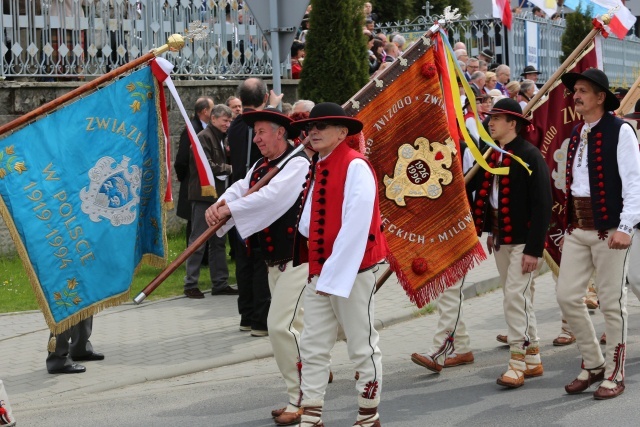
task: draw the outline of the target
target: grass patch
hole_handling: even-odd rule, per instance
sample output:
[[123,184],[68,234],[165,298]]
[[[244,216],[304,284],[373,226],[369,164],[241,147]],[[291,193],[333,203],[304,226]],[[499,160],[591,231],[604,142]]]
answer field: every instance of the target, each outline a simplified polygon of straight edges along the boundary
[[413,314],[415,318],[421,317],[432,314],[436,311],[436,306],[434,303],[430,303],[425,306],[424,306],[420,309],[415,310]]
[[[14,312],[39,309],[32,287],[28,279],[20,258],[15,254],[14,256],[0,256],[0,313]],[[154,291],[147,299],[154,300],[182,295],[185,272],[185,265],[183,264]],[[144,264],[135,275],[131,289],[131,297],[133,298],[163,270]],[[186,249],[185,229],[178,232],[172,233],[167,236],[168,246],[168,262],[173,260]],[[201,269],[200,288],[203,292],[210,288],[208,266]],[[227,240],[227,259],[230,274],[229,281],[230,285],[236,283],[235,272],[235,262],[228,257],[229,247]]]

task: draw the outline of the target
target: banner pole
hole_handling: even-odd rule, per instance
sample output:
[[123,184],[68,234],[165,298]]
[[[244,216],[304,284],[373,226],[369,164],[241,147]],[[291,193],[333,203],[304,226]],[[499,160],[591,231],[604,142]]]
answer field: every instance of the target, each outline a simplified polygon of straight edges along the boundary
[[64,104],[98,87],[135,68],[152,60],[156,57],[170,50],[175,51],[180,50],[184,45],[184,39],[182,35],[178,34],[173,34],[168,39],[167,44],[153,50],[139,58],[129,62],[103,75],[92,81],[82,85],[75,89],[41,106],[18,118],[4,125],[0,126],[0,136],[6,133],[18,128],[42,115],[49,113]]
[[[527,115],[539,101],[549,90],[561,76],[565,73],[567,68],[572,65],[576,59],[593,39],[602,29],[594,27],[590,32],[566,59],[530,101],[526,105],[523,110],[523,115]],[[471,181],[480,168],[479,164],[475,164],[467,173],[465,176],[465,185]],[[492,147],[489,147],[484,156],[488,158],[492,151]]]
[[[215,225],[211,226],[190,245],[173,261],[152,280],[133,300],[135,304],[140,304],[158,287],[183,263],[201,246],[221,228],[231,217],[227,216]],[[245,193],[243,197],[256,192],[267,184],[284,166],[288,160],[292,158],[306,147],[304,144],[300,144],[283,159],[261,179]]]

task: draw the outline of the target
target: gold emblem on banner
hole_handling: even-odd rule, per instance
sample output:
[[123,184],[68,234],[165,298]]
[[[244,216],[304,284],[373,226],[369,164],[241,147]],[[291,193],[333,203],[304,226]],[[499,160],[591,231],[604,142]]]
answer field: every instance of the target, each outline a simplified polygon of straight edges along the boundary
[[393,177],[384,176],[384,182],[386,189],[386,197],[394,202],[399,206],[406,206],[405,197],[426,197],[432,199],[438,199],[442,194],[444,185],[451,183],[453,176],[449,169],[452,163],[453,155],[457,153],[455,145],[449,137],[444,144],[439,142],[429,142],[427,138],[420,137],[415,140],[414,144],[404,144],[398,148],[398,156]]

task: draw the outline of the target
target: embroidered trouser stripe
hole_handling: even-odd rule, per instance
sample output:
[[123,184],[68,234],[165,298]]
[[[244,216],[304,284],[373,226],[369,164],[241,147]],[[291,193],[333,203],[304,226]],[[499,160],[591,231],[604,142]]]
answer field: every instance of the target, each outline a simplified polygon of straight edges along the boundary
[[300,387],[300,379],[297,365],[300,359],[299,347],[301,330],[303,325],[303,314],[302,305],[304,289],[306,285],[308,272],[308,264],[303,264],[294,268],[290,261],[283,272],[277,267],[269,267],[268,272],[269,287],[271,292],[271,303],[268,315],[267,323],[275,360],[286,384],[290,403],[299,407],[301,398]]
[[454,351],[458,353],[466,353],[470,351],[470,340],[463,317],[463,305],[464,297],[463,293],[464,281],[463,277],[452,286],[444,290],[438,297],[436,301],[439,317],[436,332],[433,338],[433,344],[428,353],[435,360],[442,365],[446,356]]
[[360,373],[356,386],[359,395],[363,394],[368,384],[376,384],[376,399],[379,399],[380,388],[382,384],[382,375],[381,354],[378,346],[379,336],[374,326],[374,298],[375,276],[372,269],[358,274],[349,298],[334,296],[327,297],[316,294],[317,277],[313,277],[305,290],[304,299],[305,313],[300,352],[302,357],[302,383],[303,401],[323,401],[329,373],[330,353],[336,341],[338,324],[342,325],[347,341],[347,349],[355,370]]
[[524,245],[502,245],[495,255],[496,263],[499,273],[504,295],[503,305],[505,317],[508,328],[508,337],[511,352],[524,354],[527,346],[531,345],[537,348],[539,341],[537,330],[537,324],[533,306],[534,279],[538,274],[543,261],[539,258],[538,267],[535,272],[522,274],[522,261]]
[[[609,249],[607,239],[600,239],[597,231],[576,229],[564,237],[563,253],[557,289],[557,298],[564,317],[573,331],[583,358],[585,368],[594,369],[606,363],[605,377],[621,381],[624,377],[624,354],[615,351],[620,344],[625,344],[627,332],[627,321],[625,277],[628,266],[628,250],[617,250]],[[603,356],[596,333],[583,300],[589,278],[596,269],[596,284],[601,312],[604,314],[607,337],[606,358]],[[609,236],[616,231],[612,229],[608,231]]]

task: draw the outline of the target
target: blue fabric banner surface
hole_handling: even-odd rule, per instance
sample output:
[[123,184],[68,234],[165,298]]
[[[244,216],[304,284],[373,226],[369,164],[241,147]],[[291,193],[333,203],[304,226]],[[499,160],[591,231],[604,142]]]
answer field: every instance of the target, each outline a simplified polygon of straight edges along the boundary
[[62,332],[81,320],[109,306],[116,305],[127,299],[135,268],[143,261],[160,266],[166,259],[166,244],[162,198],[167,178],[163,160],[165,156],[156,83],[150,67],[145,67],[16,131],[0,140],[0,210],[9,228],[50,329],[55,333]]

